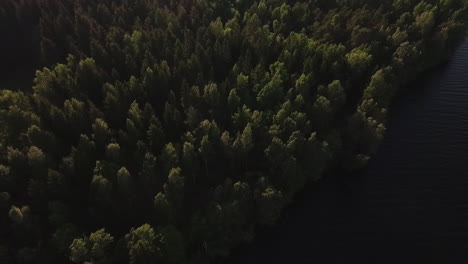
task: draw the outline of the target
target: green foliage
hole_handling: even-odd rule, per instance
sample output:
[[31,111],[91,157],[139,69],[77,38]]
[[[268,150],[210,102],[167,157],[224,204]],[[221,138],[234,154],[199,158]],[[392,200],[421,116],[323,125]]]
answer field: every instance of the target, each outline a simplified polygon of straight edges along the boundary
[[117,182],[122,191],[127,194],[130,193],[132,185],[132,179],[129,171],[124,167],[123,167],[119,169],[117,173]]
[[34,146],[31,146],[29,150],[27,155],[28,159],[28,164],[35,169],[39,169],[44,167],[46,162],[46,157],[42,150]]
[[433,12],[431,11],[425,11],[416,17],[415,22],[418,27],[420,30],[423,36],[427,36],[431,31],[435,25],[435,16]]
[[392,68],[386,68],[377,71],[371,78],[371,81],[368,87],[364,90],[364,94],[363,99],[374,99],[379,105],[383,107],[387,107],[392,99],[392,95],[396,88],[394,84],[394,80],[391,72]]
[[9,216],[10,218],[13,222],[18,224],[23,222],[24,217],[22,212],[21,209],[15,206],[12,206],[9,212]]
[[91,190],[91,194],[94,199],[98,204],[102,205],[106,205],[110,202],[112,189],[113,188],[112,183],[107,179],[101,175],[98,174],[93,176],[90,189]]
[[179,163],[179,157],[177,151],[172,143],[168,143],[163,150],[161,154],[161,159],[164,170],[164,173],[169,173],[170,169],[177,167]]
[[229,94],[228,101],[228,105],[229,109],[231,112],[232,113],[236,111],[240,105],[240,98],[237,94],[236,90],[234,89],[232,89]]
[[242,155],[247,155],[248,152],[254,147],[252,127],[249,123],[244,129],[242,133],[240,133],[236,139],[233,144],[234,149],[238,151]]
[[104,259],[108,256],[108,252],[111,248],[111,244],[113,243],[114,239],[110,234],[105,232],[105,229],[101,229],[89,235],[89,242],[91,245],[91,252],[92,256],[96,259]]
[[83,263],[88,262],[92,263],[101,264],[111,263],[112,256],[110,255],[111,251],[111,247],[114,241],[114,237],[105,231],[105,229],[101,229],[93,233],[92,233],[87,237],[76,239],[74,239],[70,246],[70,260],[75,263]]
[[282,192],[277,190],[273,187],[268,187],[256,194],[256,199],[259,204],[259,208],[258,215],[260,223],[268,225],[272,225],[279,216],[285,201]]
[[[0,90],[0,211],[6,224],[1,225],[0,262],[95,263],[204,263],[217,260],[240,243],[252,240],[254,226],[274,224],[282,209],[307,182],[319,180],[331,165],[352,169],[361,168],[369,161],[384,135],[387,112],[396,91],[414,77],[446,58],[464,37],[468,19],[468,4],[464,0],[326,1],[136,1],[6,0],[0,9],[1,56],[0,69],[7,80],[9,69],[36,68],[32,89]],[[89,235],[83,234],[103,226],[113,234],[101,229]]]
[[283,95],[283,84],[286,80],[287,76],[286,72],[284,68],[284,63],[277,62],[270,66],[270,74],[272,75],[271,80],[267,83],[265,85],[260,91],[257,96],[257,100],[260,105],[267,107],[273,107],[277,105],[279,100]]
[[28,129],[27,134],[28,138],[31,145],[35,145],[49,153],[53,154],[57,154],[56,153],[58,147],[56,139],[52,133],[46,131],[42,131],[37,125],[33,125]]
[[117,163],[119,162],[121,158],[120,159],[121,154],[120,145],[116,143],[110,143],[112,144],[108,144],[106,150],[106,155],[109,160]]
[[108,125],[103,119],[97,118],[92,126],[92,127],[94,139],[97,145],[97,146],[101,147],[101,148],[105,146],[108,140],[111,133],[109,129]]
[[145,224],[135,229],[132,228],[129,233],[125,237],[130,258],[129,263],[132,264],[150,264],[156,262],[160,254],[160,248],[156,245],[157,239],[156,233],[154,230],[149,224]]
[[[346,55],[346,58],[351,70],[354,73],[358,74],[362,74],[366,72],[369,68],[371,66],[372,60],[372,55],[369,54],[364,50],[360,48],[356,48]],[[395,36],[396,42],[401,41],[402,36]]]

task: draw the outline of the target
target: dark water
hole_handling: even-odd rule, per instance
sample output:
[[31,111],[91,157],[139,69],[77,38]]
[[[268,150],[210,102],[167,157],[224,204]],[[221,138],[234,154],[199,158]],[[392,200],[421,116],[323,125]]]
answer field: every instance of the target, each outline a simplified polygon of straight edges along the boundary
[[468,39],[454,55],[451,61],[420,82],[410,93],[397,100],[393,106],[386,136],[379,150],[364,173],[357,177],[329,179],[308,189],[285,213],[276,227],[260,234],[253,244],[237,249],[227,262],[247,264],[254,263],[394,263],[468,263]]

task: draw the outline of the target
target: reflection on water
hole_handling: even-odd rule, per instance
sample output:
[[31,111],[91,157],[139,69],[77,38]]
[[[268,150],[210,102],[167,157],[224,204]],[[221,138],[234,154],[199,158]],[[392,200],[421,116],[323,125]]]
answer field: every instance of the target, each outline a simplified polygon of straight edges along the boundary
[[468,263],[468,40],[455,53],[452,61],[425,80],[418,83],[412,92],[399,99],[393,106],[388,131],[379,151],[371,162],[367,171],[358,177],[346,180],[330,179],[313,187],[299,197],[280,220],[277,227],[260,234],[254,243],[236,250],[228,263],[376,263],[447,263]]

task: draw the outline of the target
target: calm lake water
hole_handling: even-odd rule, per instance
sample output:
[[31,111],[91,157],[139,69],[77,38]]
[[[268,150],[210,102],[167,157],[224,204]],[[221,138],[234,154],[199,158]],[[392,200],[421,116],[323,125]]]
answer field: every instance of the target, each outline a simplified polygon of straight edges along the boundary
[[392,108],[386,136],[379,151],[374,157],[365,172],[353,177],[345,175],[328,179],[307,189],[285,212],[275,228],[260,232],[253,244],[236,249],[227,263],[251,264],[316,263],[468,263],[468,40],[466,40],[454,55],[451,61],[428,76],[395,102]]

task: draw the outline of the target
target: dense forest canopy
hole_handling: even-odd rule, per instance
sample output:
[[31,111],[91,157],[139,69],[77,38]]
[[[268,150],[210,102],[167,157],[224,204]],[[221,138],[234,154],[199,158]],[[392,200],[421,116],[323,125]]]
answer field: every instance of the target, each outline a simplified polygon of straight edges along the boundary
[[0,90],[0,263],[171,263],[207,263],[224,256],[236,245],[253,240],[255,225],[272,225],[283,208],[307,182],[320,179],[327,169],[339,166],[350,170],[363,167],[377,147],[384,133],[387,110],[396,91],[414,77],[445,59],[464,37],[468,15],[468,2],[461,0],[309,0],[299,1],[277,0],[131,0],[3,0],[0,5],[0,69],[4,78],[24,64],[37,65],[33,86]]

